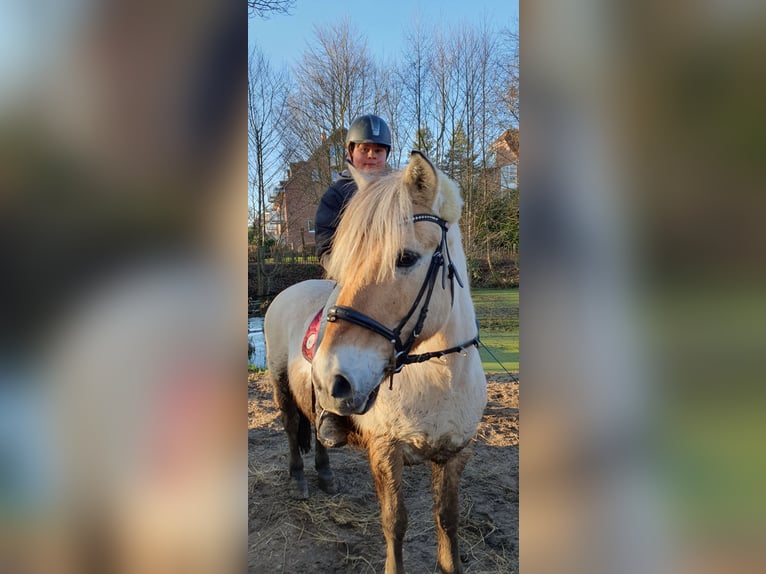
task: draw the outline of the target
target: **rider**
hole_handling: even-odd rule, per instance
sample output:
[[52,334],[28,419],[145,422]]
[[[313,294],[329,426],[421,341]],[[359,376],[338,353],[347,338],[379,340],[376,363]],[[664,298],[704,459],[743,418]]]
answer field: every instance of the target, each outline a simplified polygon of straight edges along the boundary
[[[357,117],[348,128],[345,144],[348,162],[357,170],[366,174],[375,175],[383,174],[389,169],[386,162],[391,150],[391,132],[385,121],[376,115],[368,114]],[[331,250],[333,238],[344,207],[357,190],[357,185],[349,170],[345,169],[340,176],[324,193],[318,206],[315,218],[315,238],[317,246],[317,253],[322,263]],[[348,418],[324,411],[317,403],[316,414],[317,437],[325,447],[338,447],[347,443]]]
[[[381,174],[389,169],[386,162],[391,150],[391,131],[383,119],[375,115],[368,114],[355,118],[348,130],[346,140],[347,161],[359,171],[368,174]],[[317,246],[317,253],[321,261],[332,249],[332,239],[337,228],[342,210],[357,190],[357,186],[349,170],[345,168],[338,178],[324,193],[318,206],[315,218],[315,239]]]

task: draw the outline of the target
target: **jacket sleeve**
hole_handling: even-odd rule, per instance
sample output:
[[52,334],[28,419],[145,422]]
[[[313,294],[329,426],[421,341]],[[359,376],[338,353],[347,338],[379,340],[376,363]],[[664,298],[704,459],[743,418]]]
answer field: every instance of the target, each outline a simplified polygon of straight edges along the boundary
[[315,240],[317,248],[317,256],[321,259],[323,255],[331,250],[332,239],[339,222],[339,215],[342,208],[342,199],[336,190],[330,187],[324,193],[319,203],[315,217]]

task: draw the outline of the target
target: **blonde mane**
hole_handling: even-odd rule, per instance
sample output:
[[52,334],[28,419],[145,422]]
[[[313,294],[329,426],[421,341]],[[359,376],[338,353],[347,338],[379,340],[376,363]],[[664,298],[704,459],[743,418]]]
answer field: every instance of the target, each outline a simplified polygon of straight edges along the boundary
[[349,269],[354,271],[356,280],[363,284],[381,282],[394,276],[396,260],[402,248],[406,232],[412,225],[413,206],[411,198],[403,182],[403,171],[397,171],[369,181],[357,180],[359,188],[344,209],[339,226],[334,237],[332,251],[326,266],[328,277],[342,284]]
[[[359,189],[350,200],[342,213],[341,221],[334,237],[332,251],[326,263],[327,277],[343,284],[349,271],[353,270],[358,286],[392,279],[396,270],[396,261],[404,245],[404,238],[412,227],[413,200],[404,181],[406,168],[375,178],[366,178],[357,172],[356,178]],[[451,224],[456,224],[460,217],[463,203],[458,186],[437,168],[438,189],[430,210]]]

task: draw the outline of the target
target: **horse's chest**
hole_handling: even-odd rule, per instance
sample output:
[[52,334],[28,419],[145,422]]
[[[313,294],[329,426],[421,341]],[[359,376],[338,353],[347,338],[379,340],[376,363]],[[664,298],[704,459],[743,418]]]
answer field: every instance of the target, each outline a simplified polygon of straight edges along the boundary
[[409,452],[414,457],[419,456],[426,459],[430,459],[440,452],[451,455],[463,448],[468,441],[474,436],[480,415],[475,409],[466,408],[466,405],[452,405],[451,408],[445,408],[440,411],[415,411],[399,419],[392,429],[392,433],[405,446],[405,453]]
[[410,463],[421,462],[425,460],[437,460],[443,456],[446,460],[464,447],[474,435],[486,403],[486,389],[480,385],[462,390],[459,394],[450,389],[428,389],[414,395],[401,396],[385,388],[381,390],[377,405],[371,412],[362,417],[362,426],[366,426],[376,434],[383,432],[403,445],[406,460]]

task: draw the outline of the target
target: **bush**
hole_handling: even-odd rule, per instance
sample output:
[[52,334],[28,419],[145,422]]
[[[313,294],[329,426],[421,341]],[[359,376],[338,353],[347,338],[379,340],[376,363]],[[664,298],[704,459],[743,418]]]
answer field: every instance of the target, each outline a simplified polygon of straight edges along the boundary
[[485,258],[472,258],[468,260],[468,267],[470,278],[471,286],[477,288],[515,288],[519,286],[519,277],[518,256],[509,256],[500,258],[493,258],[491,267]]
[[[266,276],[266,297],[270,299],[276,296],[279,292],[296,283],[310,279],[320,279],[324,277],[324,271],[321,265],[312,263],[264,263],[264,269]],[[257,264],[251,263],[248,269],[248,295],[249,301],[255,301],[259,297]]]

